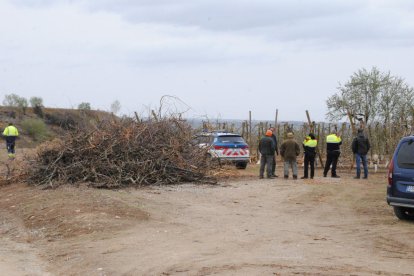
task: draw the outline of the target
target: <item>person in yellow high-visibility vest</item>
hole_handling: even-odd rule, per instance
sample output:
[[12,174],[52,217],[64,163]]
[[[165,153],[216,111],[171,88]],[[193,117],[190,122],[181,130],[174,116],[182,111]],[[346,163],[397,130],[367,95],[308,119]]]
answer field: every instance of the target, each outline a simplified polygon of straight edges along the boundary
[[323,176],[326,177],[331,165],[332,165],[331,174],[332,178],[339,178],[339,177],[336,172],[337,163],[340,155],[340,146],[342,143],[341,137],[336,134],[338,133],[331,133],[333,134],[329,134],[326,138],[327,150],[327,158],[324,169]]
[[310,133],[305,139],[303,142],[304,154],[304,176],[300,178],[303,179],[307,179],[309,175],[308,174],[308,170],[309,164],[311,169],[310,175],[310,178],[313,179],[314,177],[314,165],[316,153],[316,148],[318,143],[313,133]]
[[19,134],[17,128],[11,123],[9,123],[7,127],[4,129],[3,134],[6,140],[6,145],[8,153],[9,158],[14,158],[15,156],[15,142]]

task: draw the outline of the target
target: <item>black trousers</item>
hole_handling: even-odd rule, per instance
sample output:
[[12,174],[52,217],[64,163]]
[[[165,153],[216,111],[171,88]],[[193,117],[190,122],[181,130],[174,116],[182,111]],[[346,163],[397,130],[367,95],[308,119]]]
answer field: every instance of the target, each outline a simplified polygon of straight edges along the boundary
[[324,176],[326,176],[329,170],[331,165],[332,165],[331,175],[334,176],[338,175],[336,174],[336,170],[337,164],[340,154],[340,152],[338,151],[328,151],[327,154],[327,158],[324,169]]
[[6,142],[6,145],[8,154],[14,154],[15,152],[15,143],[14,141],[12,142]]
[[6,147],[9,155],[10,154],[14,154],[15,152],[15,142],[17,138],[16,136],[7,136],[5,137],[6,143]]
[[310,164],[311,171],[310,175],[312,179],[314,177],[314,173],[315,155],[313,155],[305,154],[304,163],[304,177],[308,178],[308,168]]
[[260,176],[263,177],[264,175],[264,171],[266,165],[267,178],[268,176],[269,178],[272,174],[272,167],[274,156],[275,155],[261,155],[260,166]]

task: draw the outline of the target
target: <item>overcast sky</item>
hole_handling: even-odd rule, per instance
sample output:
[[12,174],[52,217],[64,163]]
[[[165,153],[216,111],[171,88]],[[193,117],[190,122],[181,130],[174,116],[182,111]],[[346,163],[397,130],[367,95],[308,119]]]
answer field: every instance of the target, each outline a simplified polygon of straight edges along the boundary
[[174,95],[186,104],[175,104],[179,110],[185,110],[187,105],[191,108],[186,117],[196,117],[246,119],[250,109],[254,119],[273,120],[277,108],[280,121],[306,119],[305,110],[309,110],[313,120],[325,120],[326,99],[337,91],[338,83],[345,83],[357,69],[376,67],[382,71],[388,71],[405,79],[410,85],[414,87],[414,1],[410,0],[311,0],[98,0],[0,0],[0,90],[1,102],[5,94],[15,93],[23,97],[40,96],[48,107],[76,107],[81,102],[90,102],[93,108],[109,110],[113,100],[120,100],[123,114],[141,113],[158,106],[162,95]]

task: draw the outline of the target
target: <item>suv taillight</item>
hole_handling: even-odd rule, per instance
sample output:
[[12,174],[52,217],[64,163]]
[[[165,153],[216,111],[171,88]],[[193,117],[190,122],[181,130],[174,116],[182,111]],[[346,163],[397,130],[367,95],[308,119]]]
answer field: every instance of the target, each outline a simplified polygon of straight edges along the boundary
[[247,145],[243,145],[245,146],[241,146],[241,149],[248,149],[250,147]]
[[391,161],[388,167],[388,184],[389,186],[393,185],[393,173],[394,165],[394,161],[392,158]]
[[222,146],[219,146],[215,145],[214,148],[216,150],[221,150],[226,148]]

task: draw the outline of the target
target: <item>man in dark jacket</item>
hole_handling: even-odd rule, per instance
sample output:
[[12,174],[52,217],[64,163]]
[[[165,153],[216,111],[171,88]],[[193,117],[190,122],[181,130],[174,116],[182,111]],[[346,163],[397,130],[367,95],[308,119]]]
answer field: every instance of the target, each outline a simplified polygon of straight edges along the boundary
[[277,139],[275,133],[275,128],[273,127],[268,128],[272,131],[272,135],[271,137],[275,145],[275,153],[272,164],[272,176],[277,177],[278,177],[275,172],[276,170],[276,156],[279,155]]
[[272,164],[275,152],[275,145],[273,140],[271,136],[273,134],[271,130],[267,130],[266,134],[259,142],[259,152],[261,153],[260,168],[260,179],[264,178],[264,170],[266,165],[267,177],[268,178],[274,178],[272,175]]
[[357,137],[355,137],[352,143],[352,150],[355,155],[356,155],[356,175],[355,179],[359,179],[360,178],[361,170],[360,166],[361,164],[361,158],[362,160],[364,171],[364,179],[367,179],[368,177],[367,154],[370,148],[370,144],[368,138],[364,136],[363,129],[358,129],[358,132]]
[[281,146],[280,151],[282,158],[283,156],[284,162],[284,178],[287,179],[289,175],[289,167],[293,168],[292,169],[293,179],[297,179],[298,172],[297,165],[297,157],[300,153],[300,147],[298,143],[294,139],[294,134],[290,132],[290,133],[287,134],[287,140],[284,141]]

